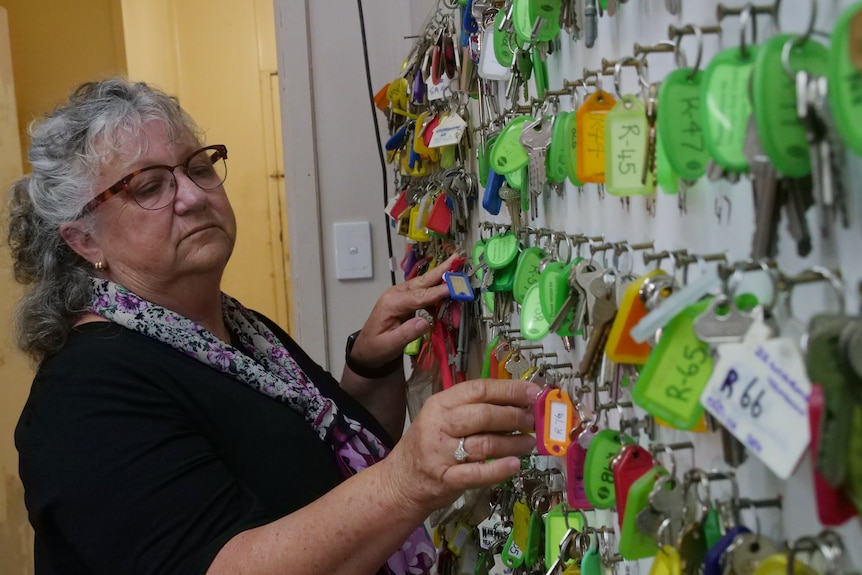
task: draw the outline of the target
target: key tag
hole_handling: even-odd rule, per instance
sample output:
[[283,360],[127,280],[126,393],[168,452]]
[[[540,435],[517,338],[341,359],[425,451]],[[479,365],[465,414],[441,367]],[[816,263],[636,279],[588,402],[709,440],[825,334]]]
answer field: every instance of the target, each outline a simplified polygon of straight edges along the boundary
[[547,398],[551,392],[559,388],[553,384],[547,384],[540,392],[537,397],[533,407],[534,412],[535,430],[536,441],[538,454],[544,456],[552,455],[545,446],[544,441],[544,437],[546,434],[546,423],[545,419],[546,407],[546,402]]
[[524,565],[531,566],[535,564],[541,556],[544,533],[544,520],[541,512],[534,509],[530,515],[528,532],[526,545],[524,548]]
[[702,125],[702,113],[700,108],[702,71],[690,68],[679,68],[668,75],[660,85],[658,99],[662,111],[658,115],[657,123],[658,137],[664,145],[665,157],[674,173],[685,181],[696,181],[704,175],[707,162],[710,158],[706,147]]
[[459,272],[444,272],[443,278],[449,290],[450,298],[458,301],[471,302],[476,298],[467,275]]
[[493,281],[491,283],[486,289],[490,292],[509,292],[512,290],[514,283],[514,278],[517,262],[513,260],[510,264],[503,268],[494,271]]
[[565,503],[560,503],[550,510],[546,515],[544,520],[545,526],[545,565],[553,565],[559,556],[560,550],[560,545],[570,529],[576,531],[582,531],[584,526],[584,517],[582,513],[573,514],[569,514]]
[[[857,511],[843,488],[830,485],[824,477],[818,472],[816,464],[811,464],[814,476],[815,499],[819,521],[827,526],[835,526],[840,525],[857,515]],[[818,456],[818,447],[820,440],[820,430],[825,404],[823,387],[819,384],[813,383],[808,405],[812,460],[816,463]]]
[[499,343],[500,337],[497,336],[490,340],[483,355],[483,364],[480,378],[489,378],[491,375],[491,366],[494,350]]
[[550,261],[545,264],[544,268],[539,277],[539,287],[541,311],[546,318],[554,318],[559,313],[570,293],[571,288],[569,286],[568,281],[570,265],[560,261]]
[[430,231],[443,236],[448,235],[450,229],[452,218],[452,213],[446,202],[447,197],[445,193],[440,193],[434,201],[429,211],[425,226]]
[[656,269],[628,284],[620,301],[618,311],[611,328],[605,350],[608,359],[616,363],[642,365],[646,363],[652,350],[651,346],[645,342],[636,342],[629,333],[648,313],[640,294],[641,289],[647,280],[660,275],[667,275],[663,270]]
[[769,339],[772,331],[764,322],[754,322],[742,343],[728,343],[719,347],[719,359],[700,399],[706,410],[780,478],[789,478],[811,440],[808,417],[808,398],[811,392],[811,386],[801,354],[792,340],[782,337]]
[[624,444],[630,444],[634,443],[631,437],[611,429],[605,429],[598,432],[590,443],[587,452],[584,469],[586,495],[590,503],[597,509],[609,509],[614,506],[615,500],[614,478],[610,466],[610,462],[619,452]]
[[514,43],[511,32],[500,32],[502,25],[502,21],[506,15],[504,9],[498,12],[493,25],[494,31],[492,44],[483,43],[483,47],[492,46],[496,61],[503,67],[511,69],[514,62],[514,52],[510,46]]
[[524,559],[524,555],[522,549],[515,543],[515,533],[514,528],[510,532],[504,545],[501,557],[503,564],[510,569],[514,569],[523,565]]
[[792,569],[790,566],[787,554],[783,553],[778,553],[767,558],[760,563],[754,571],[752,575],[818,575],[818,572],[798,560],[794,560]]
[[512,74],[511,67],[513,54],[509,48],[508,54],[503,52],[504,57],[508,56],[508,63],[500,62],[497,56],[497,44],[503,44],[497,38],[507,39],[507,35],[502,32],[497,32],[496,26],[492,23],[485,28],[482,34],[482,49],[480,53],[478,69],[478,73],[479,77],[487,80],[508,81]]
[[848,451],[847,479],[845,487],[849,496],[854,503],[858,511],[862,514],[862,407],[857,405],[854,414],[851,429]]
[[552,135],[547,153],[546,162],[547,180],[552,183],[560,183],[564,182],[567,176],[566,163],[566,159],[568,148],[568,139],[566,131],[567,120],[570,114],[568,111],[561,111],[556,114],[554,121]]
[[528,289],[538,283],[540,275],[538,269],[541,262],[547,255],[545,251],[538,247],[529,247],[520,252],[516,269],[513,288],[513,298],[517,303],[522,304]]
[[749,87],[754,65],[754,59],[759,47],[745,43],[745,30],[743,27],[741,46],[723,50],[713,57],[703,74],[700,107],[703,116],[702,125],[705,143],[710,156],[722,169],[740,174],[749,171],[748,161],[744,153],[744,146],[747,128],[752,109],[749,93]]
[[[586,495],[585,488],[584,468],[586,457],[586,449],[582,447],[575,441],[570,444],[566,453],[566,473],[567,501],[570,507],[580,509],[593,509]],[[582,421],[572,434],[576,437],[583,429],[586,424]]]
[[519,253],[519,246],[520,242],[517,236],[511,232],[507,232],[493,236],[485,242],[485,249],[484,254],[485,262],[490,269],[498,270],[506,267],[515,261]]
[[656,178],[657,184],[663,193],[672,195],[678,193],[679,189],[679,177],[673,169],[668,159],[667,151],[661,138],[657,138],[656,143]]
[[616,457],[612,460],[611,467],[615,492],[616,504],[618,511],[618,522],[621,529],[627,510],[627,501],[629,490],[636,480],[655,467],[655,463],[649,451],[638,445],[624,445]]
[[490,166],[499,174],[509,175],[526,167],[529,162],[529,157],[526,151],[520,143],[520,137],[525,124],[534,120],[531,116],[523,115],[515,118],[508,123],[500,133],[491,151],[490,158]]
[[605,140],[607,147],[605,158],[605,179],[606,189],[609,194],[617,196],[632,196],[649,194],[655,191],[653,178],[646,178],[646,183],[642,182],[647,154],[649,127],[644,103],[634,94],[625,94],[607,115],[605,123]]
[[497,367],[496,379],[512,379],[512,374],[506,369],[506,365],[511,358],[517,353],[519,353],[517,349],[510,349],[501,357],[499,359]]
[[717,542],[708,548],[704,562],[704,568],[703,575],[722,575],[724,571],[725,554],[732,546],[738,535],[751,532],[746,526],[734,526],[729,529]]
[[[545,42],[554,40],[560,31],[560,13],[562,6],[562,0],[529,0],[529,32],[531,36],[534,24],[538,18],[542,18],[543,22],[536,34],[535,40],[538,42]],[[533,40],[529,36],[527,40]]]
[[858,94],[862,92],[862,62],[860,44],[862,40],[862,5],[855,3],[841,14],[832,33],[828,64],[828,98],[836,129],[847,146],[857,155],[862,155],[862,127],[858,122],[862,109]]
[[578,135],[576,143],[577,163],[577,178],[583,183],[605,183],[605,122],[608,114],[616,104],[616,99],[610,94],[600,89],[588,96],[576,113],[576,130]]
[[571,443],[570,433],[575,427],[575,420],[574,407],[567,392],[558,388],[549,393],[545,398],[545,428],[542,438],[546,449],[551,455],[561,457],[565,455]]
[[539,284],[535,284],[528,289],[524,298],[519,317],[520,321],[521,335],[529,341],[539,341],[545,338],[550,331],[550,321],[543,315],[541,307]]
[[777,170],[788,177],[797,178],[810,174],[811,166],[808,141],[805,127],[797,114],[797,92],[795,74],[802,70],[818,76],[826,76],[828,67],[828,50],[813,38],[801,39],[798,35],[780,34],[769,39],[763,44],[756,57],[752,81],[752,97],[756,127],[762,148]]
[[707,298],[686,308],[663,327],[658,343],[650,355],[633,388],[633,401],[654,416],[662,419],[677,429],[690,429],[700,420],[704,410],[700,402],[700,395],[712,372],[713,362],[709,346],[696,337],[693,327],[694,321],[709,305],[711,298]]
[[628,560],[636,560],[655,556],[659,549],[654,539],[650,536],[641,532],[637,525],[637,515],[649,507],[649,498],[658,478],[668,474],[667,470],[660,466],[655,466],[634,481],[629,487],[624,508],[622,525],[620,529],[619,550],[622,557]]
[[582,575],[602,575],[603,573],[601,557],[596,546],[590,546],[582,557],[580,571]]
[[420,213],[420,206],[417,204],[410,209],[409,216],[409,228],[407,236],[410,239],[417,242],[427,242],[431,240],[430,235],[424,225],[422,225]]
[[578,162],[577,141],[577,113],[573,111],[569,113],[565,120],[565,136],[564,145],[566,152],[565,158],[566,176],[571,183],[576,187],[583,187],[583,182],[578,178],[577,171]]
[[664,545],[655,556],[649,575],[682,575],[682,566],[680,554],[675,548],[669,545]]

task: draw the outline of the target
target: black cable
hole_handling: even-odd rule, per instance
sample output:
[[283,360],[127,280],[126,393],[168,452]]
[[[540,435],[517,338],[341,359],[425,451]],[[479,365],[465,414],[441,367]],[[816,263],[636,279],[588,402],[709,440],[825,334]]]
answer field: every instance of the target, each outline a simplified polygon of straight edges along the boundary
[[[388,205],[389,201],[387,172],[385,158],[381,140],[380,130],[374,98],[369,58],[362,0],[357,0],[366,76],[368,95],[372,113],[378,152],[383,178],[383,190],[384,208]],[[388,216],[384,214],[385,226],[387,240],[388,260],[392,286],[396,285],[396,277],[394,267],[394,259],[391,229]]]

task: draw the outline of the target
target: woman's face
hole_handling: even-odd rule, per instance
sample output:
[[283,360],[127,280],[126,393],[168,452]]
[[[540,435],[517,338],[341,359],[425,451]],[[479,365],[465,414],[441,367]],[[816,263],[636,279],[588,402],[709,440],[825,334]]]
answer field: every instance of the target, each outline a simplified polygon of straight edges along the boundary
[[[178,187],[173,203],[162,209],[152,210],[142,209],[128,193],[119,194],[98,206],[94,213],[95,225],[90,234],[97,245],[106,268],[104,276],[149,299],[164,303],[189,295],[174,292],[188,288],[198,280],[213,281],[217,287],[234,245],[236,236],[236,220],[223,186],[210,190],[200,189],[181,168],[174,171]],[[172,166],[182,163],[201,146],[189,132],[177,141],[170,140],[163,121],[150,121],[142,129],[143,147],[140,141],[128,142],[104,165],[93,189],[94,196],[137,169],[159,164]]]

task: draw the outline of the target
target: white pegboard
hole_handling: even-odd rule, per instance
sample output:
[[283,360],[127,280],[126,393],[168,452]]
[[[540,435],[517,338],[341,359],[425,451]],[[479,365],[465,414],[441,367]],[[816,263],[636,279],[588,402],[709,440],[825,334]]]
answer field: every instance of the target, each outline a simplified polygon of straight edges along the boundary
[[[541,197],[539,218],[529,225],[591,236],[603,236],[606,241],[654,242],[655,251],[686,249],[692,254],[726,253],[730,262],[749,258],[754,221],[751,184],[745,177],[738,184],[708,182],[705,177],[688,191],[686,198],[687,213],[680,213],[677,196],[657,192],[655,216],[647,214],[645,197],[632,197],[628,209],[615,197],[600,198],[596,185],[586,185],[581,193],[568,182],[563,196],[548,192]],[[634,44],[649,45],[667,40],[669,25],[715,25],[717,3],[713,0],[683,0],[681,15],[670,16],[661,0],[629,0],[614,17],[600,18],[598,41],[593,49],[586,49],[582,43],[572,43],[564,32],[559,50],[547,57],[550,89],[562,89],[564,80],[580,79],[584,68],[600,68],[602,57],[611,60],[632,55]],[[801,259],[783,221],[777,261],[780,271],[791,275],[818,265],[841,270],[847,289],[847,313],[858,313],[859,304],[856,287],[862,277],[862,201],[859,197],[862,160],[848,153],[846,179],[851,228],[836,227],[830,239],[821,238],[817,232],[814,208],[807,213],[815,244],[809,256]],[[757,514],[763,531],[779,539],[791,542],[803,535],[816,534],[823,528],[816,519],[810,456],[806,456],[790,480],[781,481],[752,456],[736,471],[743,496],[757,499],[783,496],[783,511],[762,510]],[[817,4],[817,29],[830,32],[840,12],[852,4],[849,0],[783,0],[778,18],[783,32],[802,32],[807,28],[813,2]],[[664,443],[691,441],[695,444],[695,464],[702,469],[724,468],[718,434],[696,434],[660,428],[657,441]],[[794,316],[805,322],[816,312],[836,310],[836,302],[827,285],[798,286],[792,301]],[[722,22],[722,36],[704,36],[704,66],[718,50],[739,44],[739,20],[731,18]],[[862,570],[862,524],[858,518],[836,529],[842,536],[856,570]],[[658,81],[675,68],[672,54],[650,56],[649,79]],[[561,361],[570,360],[576,364],[585,345],[581,342],[574,352],[565,352],[558,337],[552,336],[543,341],[548,351],[556,351]],[[776,32],[775,24],[766,17],[758,18],[760,42]],[[478,220],[507,223],[509,218],[505,209],[496,218],[479,209]],[[635,91],[634,72],[623,73],[623,92]],[[694,38],[684,40],[683,47],[692,62],[696,44]],[[689,465],[691,455],[685,450],[677,455],[681,467]],[[635,258],[635,273],[648,270],[639,257]],[[571,98],[561,97],[561,109],[571,109]],[[605,78],[604,89],[613,90],[612,78]],[[754,518],[747,515],[747,522],[754,528]]]

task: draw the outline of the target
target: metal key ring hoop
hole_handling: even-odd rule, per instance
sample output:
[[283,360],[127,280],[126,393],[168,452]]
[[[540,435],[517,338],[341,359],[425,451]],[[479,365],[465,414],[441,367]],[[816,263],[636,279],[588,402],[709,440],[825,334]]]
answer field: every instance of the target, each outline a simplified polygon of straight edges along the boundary
[[740,54],[743,59],[748,59],[750,53],[749,46],[746,42],[747,36],[746,32],[750,21],[751,25],[751,45],[755,45],[757,41],[757,21],[754,15],[754,4],[749,2],[743,8],[740,14]]
[[[697,54],[694,65],[691,70],[691,72],[687,79],[691,82],[700,70],[703,58],[704,44],[703,32],[700,26],[693,25],[691,26],[697,41]],[[675,60],[678,68],[684,68],[687,64],[687,59],[681,49],[681,45],[683,34],[678,34],[675,39],[674,48]]]
[[[802,47],[815,33],[815,29],[818,12],[817,13],[818,5],[818,0],[811,0],[811,10],[808,25],[806,31],[802,34],[795,37],[794,42],[794,48]],[[781,0],[775,0],[773,11],[773,18],[774,24],[777,30],[781,31],[780,18],[779,20]]]
[[[623,66],[633,63],[640,71],[641,64],[639,60],[631,56],[627,56],[619,60],[614,64],[613,73],[613,80],[615,92],[617,96],[621,101],[624,97],[621,88],[621,75]],[[625,108],[630,108],[631,104],[627,104]]]

